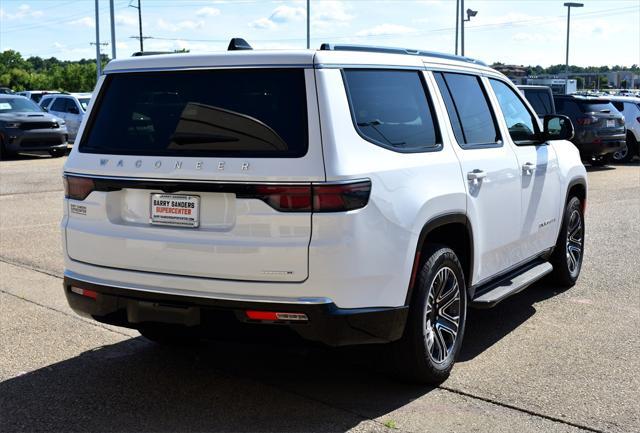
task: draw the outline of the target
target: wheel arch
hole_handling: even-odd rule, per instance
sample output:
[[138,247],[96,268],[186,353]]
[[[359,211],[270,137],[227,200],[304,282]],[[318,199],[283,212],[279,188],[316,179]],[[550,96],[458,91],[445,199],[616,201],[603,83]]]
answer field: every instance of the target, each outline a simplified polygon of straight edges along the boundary
[[456,254],[461,263],[468,292],[471,288],[470,279],[473,274],[474,254],[473,231],[472,227],[467,215],[460,213],[450,213],[435,217],[425,223],[420,233],[416,247],[413,266],[407,294],[405,301],[405,305],[410,305],[419,270],[422,265],[427,258],[421,254],[428,245],[433,244],[441,244],[447,246],[453,250]]

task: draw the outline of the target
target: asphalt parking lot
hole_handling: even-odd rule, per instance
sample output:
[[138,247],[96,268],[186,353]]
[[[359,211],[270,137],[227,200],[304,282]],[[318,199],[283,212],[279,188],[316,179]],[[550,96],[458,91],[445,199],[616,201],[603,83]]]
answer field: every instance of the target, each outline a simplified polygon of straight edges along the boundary
[[144,340],[137,332],[105,326],[80,318],[67,307],[61,287],[63,265],[58,224],[62,214],[61,159],[27,156],[0,163],[0,431],[298,431],[517,432],[640,431],[640,170],[639,163],[590,170],[585,261],[578,285],[564,292],[541,282],[492,310],[471,312],[461,357],[450,379],[437,389],[399,383],[388,377],[380,366],[377,348],[330,350],[314,346],[218,343],[199,348],[166,350]]

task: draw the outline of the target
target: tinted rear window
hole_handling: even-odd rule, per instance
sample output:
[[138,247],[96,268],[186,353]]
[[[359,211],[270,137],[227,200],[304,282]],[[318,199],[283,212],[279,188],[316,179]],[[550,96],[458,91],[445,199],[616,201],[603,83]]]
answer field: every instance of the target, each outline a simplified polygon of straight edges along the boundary
[[434,116],[431,102],[428,98],[419,72],[411,71],[369,70],[345,70],[344,75],[354,122],[359,133],[370,142],[399,152],[416,152],[440,149],[440,137],[434,122]]
[[540,116],[548,115],[549,114],[553,114],[551,95],[549,91],[545,90],[524,89],[525,96],[536,112]]
[[578,105],[581,111],[586,113],[587,112],[599,112],[603,111],[616,112],[615,107],[611,103],[607,101],[597,102],[588,102],[578,101]]
[[79,148],[81,152],[96,153],[167,156],[238,157],[300,157],[306,154],[308,148],[306,98],[304,69],[247,69],[237,70],[190,71],[114,74],[108,76],[85,134]]

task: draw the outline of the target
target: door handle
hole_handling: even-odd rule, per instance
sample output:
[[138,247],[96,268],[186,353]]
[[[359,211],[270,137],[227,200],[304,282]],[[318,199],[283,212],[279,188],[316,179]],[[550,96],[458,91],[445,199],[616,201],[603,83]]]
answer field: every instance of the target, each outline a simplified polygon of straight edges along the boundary
[[468,180],[476,182],[486,177],[487,175],[485,171],[479,169],[475,169],[472,171],[467,173],[467,178]]
[[537,166],[535,164],[528,162],[524,164],[523,164],[522,168],[525,174],[530,175],[535,171]]

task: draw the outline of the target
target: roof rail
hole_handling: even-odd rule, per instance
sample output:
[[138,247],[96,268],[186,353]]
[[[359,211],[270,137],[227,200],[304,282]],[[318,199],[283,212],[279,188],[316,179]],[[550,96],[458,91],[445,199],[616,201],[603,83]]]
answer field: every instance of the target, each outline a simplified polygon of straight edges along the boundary
[[335,44],[323,43],[320,48],[320,50],[338,51],[349,51],[370,52],[396,54],[420,56],[426,56],[440,58],[450,60],[455,60],[484,66],[488,66],[485,63],[479,60],[467,57],[438,52],[401,48],[374,46],[362,45],[340,44]]

